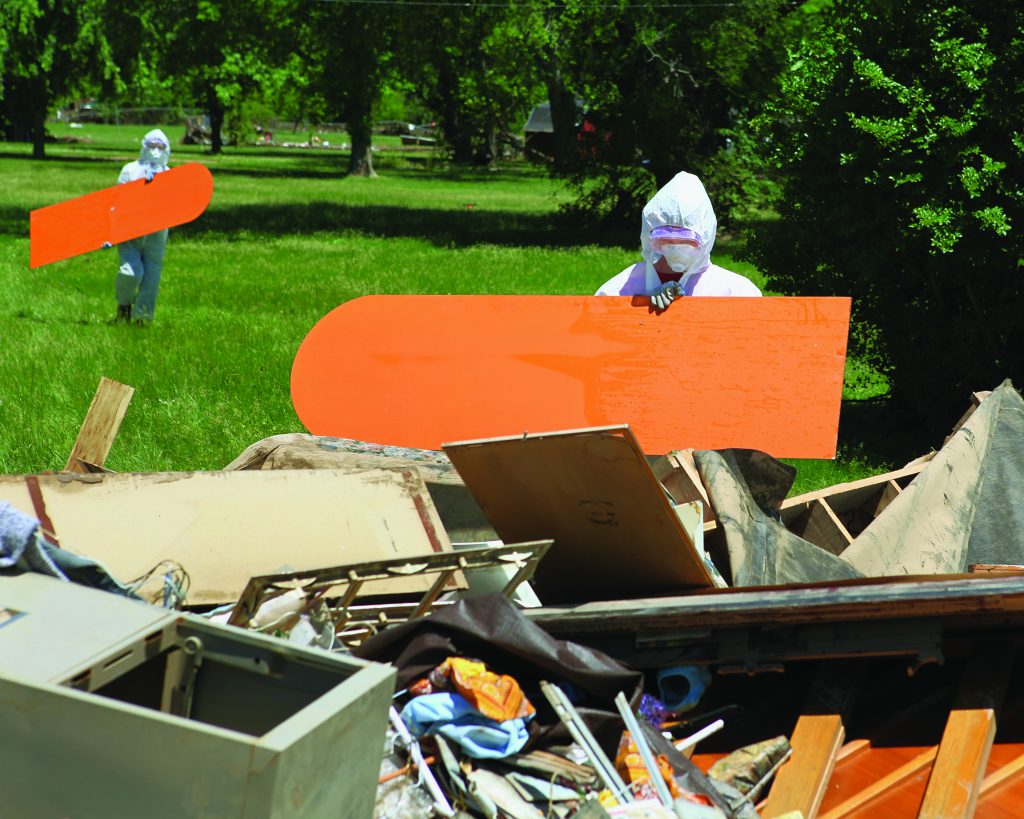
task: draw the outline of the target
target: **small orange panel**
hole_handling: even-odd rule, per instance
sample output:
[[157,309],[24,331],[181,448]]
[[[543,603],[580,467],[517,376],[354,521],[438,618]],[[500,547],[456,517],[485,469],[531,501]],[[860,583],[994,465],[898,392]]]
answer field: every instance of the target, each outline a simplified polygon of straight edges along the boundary
[[213,180],[210,171],[201,163],[187,163],[158,174],[150,181],[141,180],[117,185],[33,211],[30,215],[30,267],[34,268],[101,248],[106,243],[115,244],[192,221],[205,210],[212,196]]
[[778,457],[831,458],[835,455],[851,299],[847,297],[797,298],[682,298],[660,315],[651,314],[647,298],[551,296],[366,296],[341,305],[316,324],[298,349],[291,374],[291,394],[296,413],[311,433],[414,448],[435,449],[450,441],[628,423],[648,455],[683,448],[754,448]]

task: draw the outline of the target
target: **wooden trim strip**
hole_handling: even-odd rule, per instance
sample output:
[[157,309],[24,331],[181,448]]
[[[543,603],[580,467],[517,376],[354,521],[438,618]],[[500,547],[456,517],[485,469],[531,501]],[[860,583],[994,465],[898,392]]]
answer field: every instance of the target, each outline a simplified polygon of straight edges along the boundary
[[999,768],[985,778],[981,785],[979,796],[984,796],[1016,780],[1024,770],[1024,754],[1021,755]]
[[912,777],[931,765],[937,756],[937,747],[932,747],[855,794],[826,813],[819,819],[841,819],[864,807],[888,790],[897,786],[904,781]]

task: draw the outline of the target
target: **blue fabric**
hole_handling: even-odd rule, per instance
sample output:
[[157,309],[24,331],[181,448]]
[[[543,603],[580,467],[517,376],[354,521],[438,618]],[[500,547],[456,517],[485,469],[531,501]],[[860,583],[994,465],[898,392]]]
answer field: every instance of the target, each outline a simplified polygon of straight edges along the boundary
[[403,720],[413,735],[418,737],[427,734],[439,734],[446,739],[459,745],[468,756],[475,758],[502,758],[518,752],[526,743],[528,735],[524,719],[513,719],[500,723],[485,716],[475,709],[465,698],[458,694],[442,692],[415,697],[406,705],[401,714]]
[[138,321],[151,321],[154,317],[168,233],[165,229],[118,245],[120,265],[115,285],[116,298],[119,305],[132,305],[132,319]]
[[64,580],[69,580],[49,557],[47,552],[41,545],[41,538],[37,537],[39,523],[37,519],[23,513],[6,502],[0,501],[0,570],[10,570],[15,573],[30,571],[42,573]]
[[37,519],[18,510],[6,502],[0,500],[0,573],[15,575],[27,572],[34,572],[132,598],[139,599],[132,591],[114,578],[99,564],[92,560],[56,546],[41,534]]

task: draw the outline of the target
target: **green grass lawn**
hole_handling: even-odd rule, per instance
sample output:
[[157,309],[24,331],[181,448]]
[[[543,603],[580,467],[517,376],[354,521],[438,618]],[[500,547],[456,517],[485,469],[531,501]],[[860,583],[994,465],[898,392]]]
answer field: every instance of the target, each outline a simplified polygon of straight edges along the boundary
[[[312,325],[341,302],[369,293],[586,294],[637,258],[637,227],[587,236],[567,228],[556,212],[567,194],[538,167],[516,163],[495,171],[454,169],[430,150],[402,151],[395,138],[383,140],[374,158],[379,179],[342,177],[347,157],[340,149],[230,148],[218,157],[197,146],[180,146],[181,126],[165,127],[174,144],[171,165],[194,159],[209,165],[215,176],[215,193],[209,209],[195,222],[172,230],[154,324],[148,328],[113,326],[116,250],[99,251],[34,270],[29,270],[28,211],[113,184],[123,163],[135,158],[143,126],[53,125],[54,136],[82,141],[49,143],[46,160],[34,161],[26,144],[0,144],[0,447],[0,473],[22,473],[62,469],[101,375],[131,385],[137,390],[106,465],[117,472],[220,469],[248,445],[271,434],[304,431],[290,403],[289,374],[296,350]],[[846,449],[837,462],[799,462],[798,491],[870,474],[891,465],[881,458]],[[764,284],[760,273],[734,258],[738,240],[727,240],[716,251],[715,260]]]

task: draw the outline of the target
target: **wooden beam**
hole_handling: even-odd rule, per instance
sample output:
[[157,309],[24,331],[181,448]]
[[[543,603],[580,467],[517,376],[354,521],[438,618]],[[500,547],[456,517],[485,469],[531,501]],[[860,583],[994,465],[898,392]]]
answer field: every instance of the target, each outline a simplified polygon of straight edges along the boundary
[[996,770],[985,778],[981,784],[980,795],[983,796],[998,789],[1003,786],[1011,783],[1019,777],[1024,770],[1024,753]]
[[717,518],[693,458],[693,450],[674,450],[658,459],[652,466],[653,471],[672,496],[676,503],[680,504],[700,500],[703,506],[704,523],[716,522]]
[[853,537],[843,524],[829,504],[824,498],[817,498],[809,504],[806,512],[801,522],[800,531],[795,531],[797,527],[793,527],[794,531],[806,540],[835,555],[840,555],[853,540]]
[[101,376],[99,384],[65,467],[65,471],[84,473],[103,471],[103,466],[134,393],[134,388]]
[[932,764],[937,754],[937,746],[923,752],[906,763],[855,794],[819,818],[822,819],[840,819],[856,812],[890,789],[909,779]]
[[1004,697],[1012,664],[1012,648],[1004,644],[980,647],[968,660],[939,747],[918,815],[918,819],[967,819],[974,814],[996,730],[996,713]]
[[862,675],[855,665],[848,663],[830,663],[820,667],[807,702],[790,738],[793,755],[779,771],[773,784],[762,816],[766,819],[774,819],[792,811],[800,811],[806,819],[816,818],[845,736],[844,716],[854,697]]

